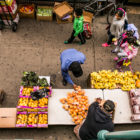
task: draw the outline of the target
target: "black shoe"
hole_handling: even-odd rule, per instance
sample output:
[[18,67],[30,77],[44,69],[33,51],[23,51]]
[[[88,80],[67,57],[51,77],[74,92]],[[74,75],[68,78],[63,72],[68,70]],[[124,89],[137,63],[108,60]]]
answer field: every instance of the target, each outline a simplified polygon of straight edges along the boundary
[[65,87],[67,84],[67,82],[64,78],[62,82]]

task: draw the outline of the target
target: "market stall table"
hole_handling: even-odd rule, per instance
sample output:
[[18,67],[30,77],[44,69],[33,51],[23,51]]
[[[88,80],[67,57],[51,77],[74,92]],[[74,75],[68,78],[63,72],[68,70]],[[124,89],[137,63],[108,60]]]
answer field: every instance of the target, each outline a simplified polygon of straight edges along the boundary
[[[66,98],[67,97],[67,93],[73,91],[73,89],[53,89],[52,92],[52,97],[49,98],[48,107],[48,124],[51,125],[74,125],[74,122],[73,124],[72,119],[68,112],[66,111],[62,108],[62,104],[59,100],[62,98]],[[103,94],[102,90],[94,89],[84,89],[85,91],[85,95],[88,96],[89,103],[92,104],[90,103],[94,102],[95,98],[98,98],[99,97],[103,99]]]

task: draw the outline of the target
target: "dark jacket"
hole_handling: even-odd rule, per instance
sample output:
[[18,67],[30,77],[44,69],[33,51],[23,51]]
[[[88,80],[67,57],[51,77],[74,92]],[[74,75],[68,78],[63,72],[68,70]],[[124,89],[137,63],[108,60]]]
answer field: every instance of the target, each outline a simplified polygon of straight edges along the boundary
[[100,109],[99,104],[98,102],[95,102],[91,104],[88,111],[88,114],[85,121],[81,127],[79,131],[80,138],[83,140],[97,139],[95,138],[97,138],[97,134],[100,130],[104,130],[113,131],[114,129],[114,125],[112,121],[112,120],[109,115],[104,112]]

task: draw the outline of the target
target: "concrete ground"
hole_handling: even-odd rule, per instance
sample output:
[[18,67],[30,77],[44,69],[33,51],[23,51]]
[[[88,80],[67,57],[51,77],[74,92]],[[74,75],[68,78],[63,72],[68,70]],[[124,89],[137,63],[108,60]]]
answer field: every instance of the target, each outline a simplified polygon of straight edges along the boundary
[[[82,46],[78,45],[78,39],[72,44],[68,45],[64,45],[64,40],[68,39],[72,31],[72,24],[68,24],[60,25],[55,22],[38,22],[34,20],[28,19],[21,19],[18,27],[18,31],[15,33],[8,29],[2,31],[2,35],[0,37],[0,87],[6,91],[7,95],[6,101],[4,103],[1,107],[16,107],[18,99],[19,90],[22,73],[24,71],[36,71],[40,75],[50,75],[51,79],[54,84],[53,88],[72,88],[71,85],[64,87],[61,82],[62,78],[60,68],[60,53],[64,50],[70,48],[74,48],[82,52],[86,55],[86,59],[85,63],[82,67],[84,72],[83,77],[76,79],[72,76],[73,81],[77,84],[81,85],[83,88],[87,88],[87,78],[89,74],[94,71],[98,71],[103,69],[108,70],[110,69],[113,70],[115,69],[115,63],[113,59],[116,55],[111,53],[112,47],[106,48],[101,47],[101,44],[107,40],[107,35],[105,29],[107,25],[106,23],[105,16],[96,18],[94,22],[93,38],[89,40],[88,39],[86,44]],[[0,139],[16,139],[20,138],[25,139],[54,140],[77,140],[73,132],[73,126],[49,126],[49,129],[0,129]],[[136,15],[128,14],[129,23],[134,23],[140,32],[140,15]],[[129,125],[115,125],[115,130],[123,130],[140,129],[140,125],[135,124]],[[138,54],[134,60],[132,65],[134,70],[140,70],[140,50]]]

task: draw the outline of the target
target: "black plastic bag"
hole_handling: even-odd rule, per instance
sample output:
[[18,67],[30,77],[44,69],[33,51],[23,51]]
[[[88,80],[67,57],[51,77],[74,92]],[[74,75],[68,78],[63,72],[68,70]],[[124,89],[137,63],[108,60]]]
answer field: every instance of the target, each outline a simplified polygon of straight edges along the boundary
[[45,88],[32,92],[31,93],[31,98],[34,100],[38,100],[46,96],[48,96],[48,92],[50,92],[50,90]]

